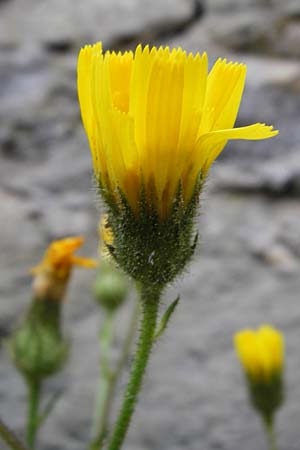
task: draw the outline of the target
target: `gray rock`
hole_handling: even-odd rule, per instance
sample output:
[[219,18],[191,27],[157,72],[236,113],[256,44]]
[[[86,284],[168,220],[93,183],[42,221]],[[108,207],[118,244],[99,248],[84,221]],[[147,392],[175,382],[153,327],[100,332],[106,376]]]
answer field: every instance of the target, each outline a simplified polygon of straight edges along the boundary
[[200,53],[207,52],[210,57],[215,57],[219,55],[227,56],[227,54],[231,52],[223,45],[218,42],[214,41],[211,37],[210,33],[205,26],[206,22],[205,15],[203,20],[197,21],[189,26],[187,30],[182,34],[175,35],[170,39],[163,42],[169,44],[175,47],[180,46],[188,51],[191,51],[195,53],[199,51]]
[[300,71],[300,65],[299,61],[290,61],[285,59],[265,57],[266,58],[249,56],[243,55],[243,60],[247,65],[247,73],[248,78],[247,83],[256,88],[266,88],[270,87],[283,88],[286,90],[286,94],[296,92],[299,87]]
[[220,45],[222,45],[231,50],[238,51],[261,53],[266,52],[272,52],[273,42],[277,36],[276,24],[274,15],[270,13],[269,9],[250,9],[234,10],[227,14],[211,14],[206,16],[202,25],[213,41]]
[[206,3],[208,11],[214,13],[231,13],[236,11],[243,10],[254,7],[265,7],[269,0],[240,0],[242,1],[236,0],[207,0]]
[[[285,56],[289,56],[295,58],[300,58],[300,21],[298,20],[296,21],[292,21],[286,24],[283,29],[281,34],[281,38],[278,42],[277,46],[278,52]],[[300,6],[299,8],[299,17],[300,15]]]
[[248,162],[243,164],[236,163],[220,165],[216,164],[215,172],[217,177],[217,184],[218,188],[236,191],[242,191],[248,193],[263,192],[275,196],[299,196],[300,192],[300,151],[297,147],[292,154],[290,151],[288,159],[285,155],[278,156],[260,164],[252,164]]
[[280,0],[271,0],[271,6],[275,8],[278,12],[281,17],[299,18],[300,10],[299,0],[286,0],[283,2]]
[[3,46],[17,46],[26,43],[42,45],[54,50],[65,50],[74,46],[78,47],[90,42],[101,40],[106,44],[139,34],[147,28],[151,30],[158,26],[175,24],[191,16],[194,10],[194,2],[190,0],[168,0],[164,2],[153,1],[127,0],[102,1],[88,0],[83,4],[69,0],[45,2],[38,2],[33,0],[20,3],[15,0],[0,5],[1,10],[0,21],[0,41]]

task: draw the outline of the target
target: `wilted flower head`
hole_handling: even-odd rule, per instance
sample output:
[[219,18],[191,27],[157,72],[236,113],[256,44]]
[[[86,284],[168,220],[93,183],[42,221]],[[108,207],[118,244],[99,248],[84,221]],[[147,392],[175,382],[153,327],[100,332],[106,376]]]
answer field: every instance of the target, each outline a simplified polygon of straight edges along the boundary
[[124,195],[133,210],[138,213],[141,194],[144,189],[148,204],[155,207],[161,219],[165,219],[171,211],[171,206],[180,185],[183,192],[183,204],[187,205],[192,196],[199,176],[204,180],[211,165],[230,139],[248,139],[255,140],[269,138],[278,134],[271,127],[261,123],[233,129],[242,96],[246,73],[246,65],[219,59],[208,74],[207,54],[188,54],[180,48],[171,50],[167,47],[159,49],[139,46],[134,50],[123,53],[107,52],[103,55],[101,42],[92,46],[88,45],[81,50],[78,62],[78,91],[82,117],[91,148],[95,175],[104,190],[117,204],[120,200],[120,195]]
[[74,266],[78,266],[90,268],[96,267],[97,263],[95,260],[78,256],[74,254],[76,250],[80,248],[84,243],[84,239],[81,237],[69,237],[64,239],[58,240],[51,243],[46,251],[40,264],[33,268],[34,280],[33,286],[35,294],[39,297],[49,296],[57,299],[61,299],[63,295],[65,287]]
[[265,325],[256,330],[251,330],[249,329],[243,330],[236,334],[234,340],[237,353],[240,360],[246,373],[252,378],[259,381],[268,381],[275,375],[282,372],[284,361],[284,342],[282,333],[270,326]]

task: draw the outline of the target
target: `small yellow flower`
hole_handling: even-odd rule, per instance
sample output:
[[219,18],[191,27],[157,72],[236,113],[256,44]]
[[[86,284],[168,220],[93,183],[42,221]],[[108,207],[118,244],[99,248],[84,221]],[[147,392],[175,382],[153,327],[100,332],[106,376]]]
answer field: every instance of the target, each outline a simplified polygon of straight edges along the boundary
[[234,336],[234,341],[237,354],[246,373],[253,380],[259,382],[267,382],[274,376],[280,375],[283,369],[284,361],[284,339],[282,333],[269,325],[263,325],[257,330],[246,329],[239,332]]
[[95,260],[74,255],[75,251],[83,245],[84,241],[83,237],[71,237],[59,240],[58,240],[51,243],[46,251],[44,256],[40,264],[30,270],[35,276],[33,285],[34,291],[37,297],[42,298],[49,295],[52,298],[61,299],[64,293],[65,288],[73,267],[78,266],[89,268],[93,268],[97,266],[97,262]]
[[99,225],[100,245],[100,256],[108,257],[110,254],[109,250],[108,252],[108,247],[112,247],[113,245],[114,238],[113,236],[113,232],[109,224],[108,218],[108,214],[104,214],[101,218]]
[[141,193],[143,189],[149,204],[153,203],[161,219],[167,218],[180,184],[183,192],[184,206],[189,203],[199,176],[204,180],[210,167],[230,139],[245,139],[256,140],[269,138],[279,133],[271,127],[260,123],[239,128],[234,127],[244,87],[246,72],[246,65],[219,59],[208,74],[207,54],[188,54],[181,49],[137,47],[134,53],[130,51],[123,53],[107,52],[103,55],[101,43],[85,47],[80,51],[78,63],[78,90],[81,113],[91,150],[95,175],[103,188],[115,202],[119,204],[121,190],[134,212],[138,212]]

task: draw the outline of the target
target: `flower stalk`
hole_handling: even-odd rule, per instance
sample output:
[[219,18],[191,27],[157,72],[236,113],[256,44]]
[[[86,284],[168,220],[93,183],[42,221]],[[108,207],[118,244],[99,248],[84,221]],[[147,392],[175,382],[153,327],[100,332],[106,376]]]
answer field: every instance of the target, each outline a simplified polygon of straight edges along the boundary
[[28,411],[27,416],[26,435],[26,439],[28,447],[32,450],[35,448],[36,439],[38,430],[40,424],[39,411],[40,398],[41,390],[41,384],[40,380],[35,380],[32,378],[27,380],[28,398]]
[[120,356],[114,368],[110,367],[109,358],[113,337],[113,328],[116,314],[115,310],[107,312],[107,315],[100,338],[100,345],[101,357],[100,366],[101,370],[94,418],[92,432],[93,439],[90,445],[90,450],[97,450],[101,449],[108,434],[109,421],[117,383],[122,373],[124,367],[128,359],[133,339],[135,335],[138,315],[139,311],[139,304],[136,302],[132,312],[128,329],[121,351]]
[[92,435],[94,438],[90,446],[90,450],[95,450],[101,447],[102,443],[106,436],[108,419],[110,410],[110,406],[112,399],[112,390],[111,388],[113,375],[111,371],[109,358],[111,351],[111,347],[113,339],[113,329],[114,309],[106,312],[107,314],[100,335],[100,349],[101,353],[100,368],[100,377],[96,400],[96,404],[92,428]]
[[278,450],[277,442],[277,438],[274,425],[274,418],[269,416],[262,416],[262,418],[264,425],[266,435],[269,447],[269,450]]
[[154,341],[153,338],[155,334],[160,297],[161,291],[149,286],[142,285],[141,289],[142,315],[139,338],[134,360],[129,379],[120,411],[108,445],[108,450],[119,450],[122,446],[128,430],[142,384],[144,376],[151,352],[152,346]]

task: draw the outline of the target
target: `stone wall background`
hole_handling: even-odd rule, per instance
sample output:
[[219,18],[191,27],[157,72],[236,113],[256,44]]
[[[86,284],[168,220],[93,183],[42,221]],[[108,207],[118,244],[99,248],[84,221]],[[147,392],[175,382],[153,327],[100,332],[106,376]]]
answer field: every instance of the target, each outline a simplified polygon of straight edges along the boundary
[[[231,143],[212,170],[209,184],[204,194],[199,226],[201,234],[201,248],[186,276],[167,292],[166,301],[180,293],[182,300],[169,328],[154,353],[135,418],[124,450],[267,450],[259,421],[248,405],[242,377],[232,347],[232,335],[238,328],[270,322],[286,333],[288,400],[277,417],[281,450],[300,450],[300,354],[299,347],[300,325],[299,279],[300,259],[300,60],[300,0],[164,0],[0,0],[0,202],[1,206],[0,271],[0,331],[2,338],[9,334],[30,297],[29,268],[36,264],[50,240],[72,234],[84,234],[88,240],[83,253],[96,256],[97,235],[96,226],[100,211],[92,186],[90,155],[80,120],[77,101],[75,68],[78,50],[83,44],[101,39],[106,48],[124,49],[140,43],[179,45],[189,50],[208,50],[211,63],[218,55],[248,63],[248,79],[238,121],[239,125],[263,121],[280,129],[280,136],[272,141]],[[81,450],[88,436],[98,354],[96,338],[100,317],[88,290],[95,274],[78,270],[71,283],[66,311],[66,327],[73,340],[73,350],[70,365],[62,376],[49,381],[48,392],[61,390],[62,396],[43,431],[39,448],[47,450]],[[22,434],[25,392],[22,382],[12,370],[2,345],[0,351],[0,416]],[[120,337],[128,312],[126,307],[120,315]],[[126,383],[125,375],[119,389]]]

